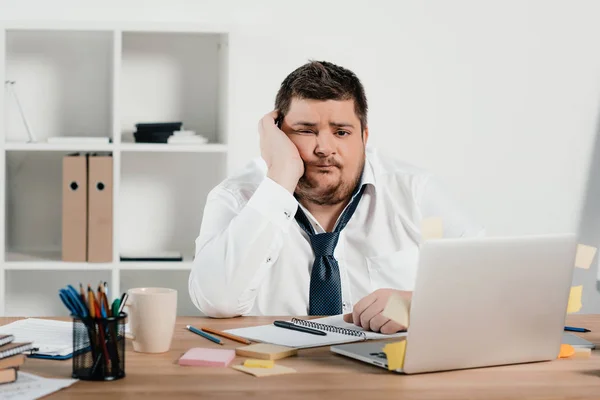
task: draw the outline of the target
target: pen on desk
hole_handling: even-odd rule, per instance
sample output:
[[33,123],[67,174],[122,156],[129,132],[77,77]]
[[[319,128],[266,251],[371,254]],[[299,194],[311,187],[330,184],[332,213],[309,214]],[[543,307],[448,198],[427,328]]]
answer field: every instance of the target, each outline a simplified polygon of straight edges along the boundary
[[205,327],[201,327],[202,331],[214,334],[220,336],[245,344],[252,344],[252,342],[251,341],[241,337],[224,332],[216,330],[211,328]]
[[219,339],[202,331],[197,329],[191,325],[187,325],[186,328],[192,332],[197,334],[201,336],[218,344],[223,345],[222,341]]
[[274,321],[274,325],[279,327],[298,331],[311,334],[325,336],[327,335],[327,333],[319,330],[309,328],[284,321]]
[[565,331],[582,332],[591,332],[589,329],[576,327],[566,326],[564,328]]

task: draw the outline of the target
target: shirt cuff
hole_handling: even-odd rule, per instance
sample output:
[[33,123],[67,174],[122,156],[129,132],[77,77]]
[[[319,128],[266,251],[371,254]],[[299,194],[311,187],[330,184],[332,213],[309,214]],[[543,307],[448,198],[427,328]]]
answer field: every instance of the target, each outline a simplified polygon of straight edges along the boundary
[[254,209],[267,218],[274,224],[279,227],[284,231],[289,230],[290,223],[293,219],[297,210],[298,204],[294,196],[288,191],[280,185],[268,177],[264,179],[246,205]]

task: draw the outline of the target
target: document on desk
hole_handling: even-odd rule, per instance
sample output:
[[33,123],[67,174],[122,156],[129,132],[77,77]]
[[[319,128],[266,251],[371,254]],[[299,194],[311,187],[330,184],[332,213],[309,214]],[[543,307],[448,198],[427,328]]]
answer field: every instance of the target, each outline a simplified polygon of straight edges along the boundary
[[22,342],[33,342],[33,347],[39,349],[34,353],[50,356],[66,356],[73,353],[73,323],[71,322],[48,320],[32,318],[28,318],[11,323],[0,327],[0,334],[11,334],[15,336],[15,341]]
[[271,324],[259,326],[226,330],[225,332],[240,336],[258,342],[262,342],[297,348],[307,348],[354,342],[359,341],[373,339],[384,339],[405,336],[406,332],[389,335],[366,331],[356,325],[345,322],[342,315],[334,316],[310,320],[298,319],[291,319],[296,324],[324,331],[328,334],[326,336],[322,336],[281,328]]
[[4,400],[27,400],[40,398],[72,385],[73,383],[78,381],[75,379],[53,379],[40,377],[35,375],[23,372],[18,372],[18,377],[16,382],[0,385],[0,398]]

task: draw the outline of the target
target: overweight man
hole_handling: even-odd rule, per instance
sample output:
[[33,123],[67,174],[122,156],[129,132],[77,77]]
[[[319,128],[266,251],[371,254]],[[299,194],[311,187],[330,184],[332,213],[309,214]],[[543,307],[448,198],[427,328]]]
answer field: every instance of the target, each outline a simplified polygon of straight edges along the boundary
[[[422,220],[431,216],[443,220],[444,237],[461,237],[482,235],[482,228],[469,220],[451,200],[431,174],[367,147],[369,136],[366,95],[362,83],[352,71],[331,63],[313,61],[299,67],[284,79],[276,96],[275,109],[261,119],[258,126],[261,156],[236,175],[225,180],[209,193],[204,211],[194,262],[189,278],[189,293],[194,304],[206,315],[220,318],[244,315],[343,315],[346,321],[368,330],[389,334],[406,328],[381,314],[390,296],[395,293],[410,299],[416,281]],[[388,134],[401,134],[391,126]]]

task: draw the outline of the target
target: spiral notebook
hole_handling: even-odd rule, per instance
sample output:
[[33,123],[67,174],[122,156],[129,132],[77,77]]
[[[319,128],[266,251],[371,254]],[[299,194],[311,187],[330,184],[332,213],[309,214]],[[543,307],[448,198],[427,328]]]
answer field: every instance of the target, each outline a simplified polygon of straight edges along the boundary
[[295,318],[291,320],[292,323],[327,332],[326,336],[315,335],[278,327],[272,324],[252,327],[231,329],[224,332],[240,336],[257,342],[261,342],[297,348],[305,348],[325,346],[360,341],[375,339],[385,339],[397,337],[406,336],[406,332],[389,335],[366,331],[356,325],[344,322],[342,314],[334,316],[310,320]]

